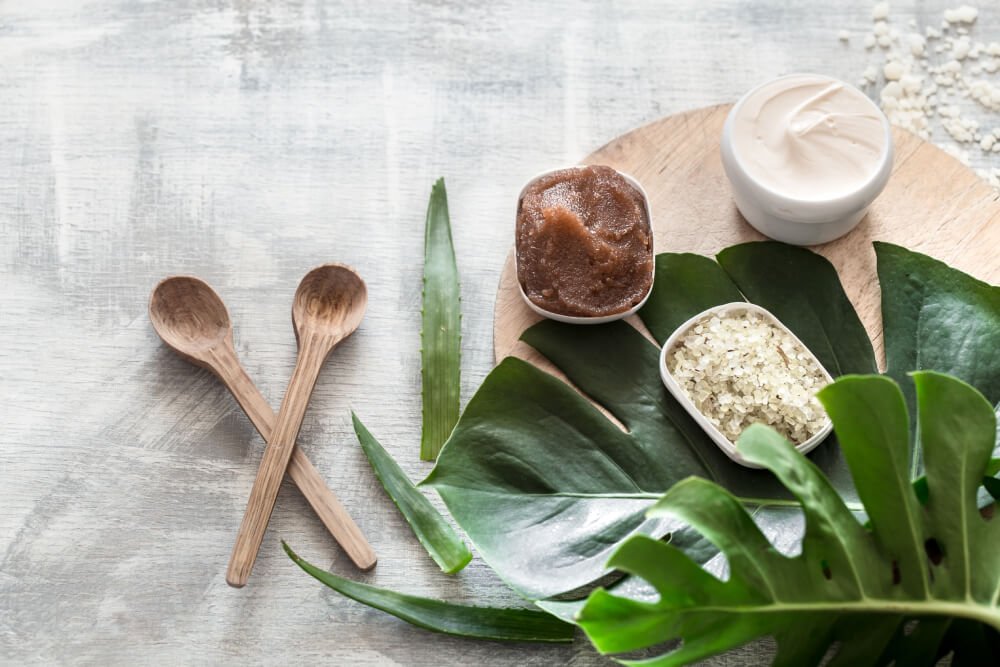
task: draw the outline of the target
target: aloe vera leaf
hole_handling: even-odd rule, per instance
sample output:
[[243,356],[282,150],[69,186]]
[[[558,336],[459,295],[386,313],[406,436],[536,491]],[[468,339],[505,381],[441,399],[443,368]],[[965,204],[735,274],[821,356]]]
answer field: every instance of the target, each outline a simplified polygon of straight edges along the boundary
[[446,190],[443,178],[433,185],[427,212],[425,231],[425,250],[421,341],[423,420],[420,457],[427,462],[435,460],[442,446],[449,436],[459,418],[460,382],[460,296],[457,267],[451,233]]
[[467,546],[443,517],[409,479],[395,461],[367,429],[357,416],[352,413],[352,420],[357,437],[377,477],[387,493],[404,517],[418,539],[432,558],[446,574],[453,574],[461,570],[470,562],[472,555]]
[[347,597],[395,616],[412,624],[432,631],[472,638],[505,641],[553,643],[567,643],[573,641],[574,625],[564,622],[545,612],[528,609],[482,607],[456,604],[404,594],[349,580],[316,567],[298,556],[287,544],[282,542],[285,552],[303,570],[330,588]]

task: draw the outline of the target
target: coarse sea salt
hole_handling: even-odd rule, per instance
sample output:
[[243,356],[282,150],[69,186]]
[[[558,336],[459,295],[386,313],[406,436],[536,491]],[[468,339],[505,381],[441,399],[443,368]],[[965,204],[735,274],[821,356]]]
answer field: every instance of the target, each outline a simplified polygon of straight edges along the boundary
[[757,313],[732,310],[714,313],[699,320],[682,335],[666,356],[667,370],[694,405],[726,438],[735,443],[744,429],[755,422],[768,425],[796,444],[801,444],[823,429],[829,420],[814,394],[828,383],[827,376],[811,354],[785,330]]

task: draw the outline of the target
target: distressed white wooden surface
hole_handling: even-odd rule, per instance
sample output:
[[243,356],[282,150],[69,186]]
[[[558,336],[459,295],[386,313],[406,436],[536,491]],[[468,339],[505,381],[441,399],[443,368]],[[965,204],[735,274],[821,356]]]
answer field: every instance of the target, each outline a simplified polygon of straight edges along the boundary
[[[491,305],[510,237],[512,198],[531,173],[577,159],[618,134],[661,115],[732,99],[757,80],[793,70],[813,70],[855,80],[868,60],[859,40],[870,28],[871,1],[629,2],[271,2],[267,0],[0,2],[0,647],[0,663],[234,663],[585,665],[604,663],[582,638],[570,647],[511,646],[453,639],[427,633],[329,592],[296,568],[279,549],[281,538],[315,562],[363,581],[457,601],[518,605],[518,601],[479,560],[453,579],[439,573],[380,489],[354,439],[347,412],[353,407],[414,479],[429,471],[419,460],[419,299],[424,207],[433,178],[446,176],[464,291],[464,399],[492,367]],[[359,333],[334,353],[318,385],[300,442],[366,531],[381,558],[376,571],[358,576],[291,485],[284,486],[249,587],[227,588],[222,575],[262,446],[259,438],[217,381],[166,352],[147,323],[146,300],[155,280],[169,273],[193,273],[208,279],[226,299],[236,326],[237,347],[251,375],[277,406],[296,354],[288,310],[297,281],[311,265],[334,260],[354,264],[368,281],[371,307]],[[893,19],[936,24],[947,2],[893,2]],[[979,38],[1000,39],[1000,8],[980,8]],[[716,664],[751,664],[761,659],[758,646],[721,658]],[[840,28],[855,34],[851,48],[836,41]]]

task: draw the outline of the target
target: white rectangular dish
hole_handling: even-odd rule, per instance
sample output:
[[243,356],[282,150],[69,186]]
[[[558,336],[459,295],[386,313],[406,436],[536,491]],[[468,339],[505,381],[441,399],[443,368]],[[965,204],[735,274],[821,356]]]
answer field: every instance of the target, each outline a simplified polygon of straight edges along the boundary
[[[659,361],[661,378],[666,388],[724,453],[735,462],[750,468],[760,468],[761,466],[749,463],[740,455],[735,444],[726,437],[695,405],[667,368],[667,356],[677,344],[680,338],[699,322],[710,315],[734,312],[748,312],[757,313],[784,331],[813,358],[828,383],[833,382],[832,378],[816,357],[800,339],[769,311],[759,306],[746,302],[736,302],[722,305],[705,310],[686,321],[672,333],[662,347]],[[796,446],[796,449],[804,454],[818,446],[830,433],[833,427],[832,423],[828,418],[825,426],[807,440]]]

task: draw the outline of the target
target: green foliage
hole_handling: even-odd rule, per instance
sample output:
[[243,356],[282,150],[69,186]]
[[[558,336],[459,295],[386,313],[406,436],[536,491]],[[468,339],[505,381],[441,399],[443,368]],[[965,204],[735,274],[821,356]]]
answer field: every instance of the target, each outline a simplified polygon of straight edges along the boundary
[[453,574],[464,568],[471,560],[472,554],[447,521],[412,483],[399,466],[372,435],[356,415],[352,413],[353,426],[359,441],[378,479],[428,553],[445,573]]
[[[636,531],[658,538],[667,535],[700,563],[714,556],[718,550],[680,522],[645,517],[645,509],[663,492],[682,479],[694,475],[717,481],[736,495],[767,506],[786,504],[791,496],[770,474],[736,465],[723,454],[661,385],[658,347],[624,322],[585,327],[543,321],[528,330],[522,338],[549,359],[582,393],[611,413],[628,430],[624,433],[568,385],[514,358],[501,361],[473,397],[426,483],[435,487],[484,560],[509,584],[528,598],[543,599],[579,590],[608,573],[607,560],[621,542]],[[799,312],[794,304],[827,304],[833,313],[851,306],[828,260],[804,249],[772,243],[752,243],[723,251],[723,264],[695,255],[659,255],[654,289],[640,315],[661,343],[679,324],[708,307],[741,299],[737,283],[761,300],[761,305],[783,312],[785,323],[805,341],[821,341],[836,367],[854,372],[872,368],[874,355],[858,317],[832,317],[812,308]],[[838,448],[830,442],[810,454],[848,501],[855,500],[851,479]],[[775,531],[791,530],[795,520],[788,511],[763,509]],[[748,278],[757,271],[773,278],[773,284]],[[789,281],[789,272],[800,272],[807,278]]]
[[419,627],[456,636],[503,641],[561,643],[572,642],[575,627],[543,612],[527,609],[481,607],[456,604],[404,594],[352,581],[322,570],[302,559],[283,542],[283,547],[290,558],[306,572],[338,593],[374,608],[384,611]]
[[460,388],[460,296],[457,267],[452,239],[446,189],[443,179],[439,179],[432,188],[425,225],[425,249],[423,287],[422,327],[421,334],[423,419],[420,458],[427,461],[434,461],[441,447],[449,436],[459,416]]
[[[879,279],[882,289],[882,311],[886,349],[887,373],[900,384],[910,409],[911,417],[915,415],[913,382],[906,376],[910,371],[928,369],[946,372],[968,383],[977,389],[993,404],[1000,402],[1000,287],[986,284],[939,261],[892,244],[875,242]],[[910,470],[914,477],[923,469],[919,445],[914,451]]]
[[[578,622],[601,652],[615,653],[647,648],[681,638],[681,647],[643,664],[684,665],[769,634],[779,643],[775,664],[796,665],[819,664],[834,641],[844,641],[832,664],[886,664],[893,659],[932,662],[946,647],[952,619],[963,619],[957,627],[981,635],[980,664],[996,663],[995,630],[1000,629],[1000,561],[994,557],[1000,547],[1000,523],[982,518],[977,505],[977,491],[988,469],[997,434],[994,409],[975,389],[952,377],[932,372],[914,373],[920,437],[926,461],[927,501],[921,504],[910,482],[908,417],[902,393],[893,381],[879,376],[846,376],[820,392],[820,398],[832,418],[861,499],[871,518],[871,530],[858,521],[820,470],[773,430],[756,424],[745,431],[738,444],[745,457],[768,468],[801,501],[807,524],[800,554],[789,558],[773,547],[738,500],[719,485],[694,477],[673,486],[649,512],[650,517],[680,517],[714,543],[728,558],[729,578],[719,581],[672,545],[641,536],[630,539],[614,554],[610,565],[646,579],[660,594],[656,602],[638,602],[597,589],[579,614]],[[916,618],[917,629],[906,633],[903,626]]]
[[[997,498],[1000,442],[995,415],[975,389],[994,402],[1000,401],[1000,288],[988,286],[923,255],[877,243],[889,372],[903,391],[885,377],[844,377],[822,393],[838,434],[804,458],[776,434],[760,426],[746,430],[739,447],[773,472],[748,470],[728,461],[664,389],[658,373],[658,347],[624,322],[580,328],[544,320],[522,337],[552,362],[574,387],[517,359],[505,359],[488,376],[455,426],[428,479],[489,565],[514,589],[552,614],[570,620],[575,614],[600,649],[612,653],[650,647],[671,638],[685,640],[681,648],[648,664],[683,664],[770,633],[780,643],[776,665],[814,664],[841,639],[831,664],[927,664],[951,650],[956,666],[999,656],[997,528],[975,511],[990,495]],[[708,307],[746,298],[773,311],[814,351],[834,376],[875,371],[873,348],[830,263],[807,250],[773,243],[751,243],[723,250],[717,262],[694,255],[659,255],[653,293],[639,315],[661,344],[679,324]],[[436,631],[484,636],[455,625],[456,607],[435,600],[412,613],[409,598],[328,576],[325,582],[344,594]],[[773,539],[800,530],[803,507],[808,522],[800,556],[789,558],[772,546]],[[723,583],[700,567],[722,550],[733,575]],[[614,571],[621,579],[581,601],[585,591]],[[906,371],[931,370],[953,374],[974,386],[934,373],[920,373],[914,386]]]

